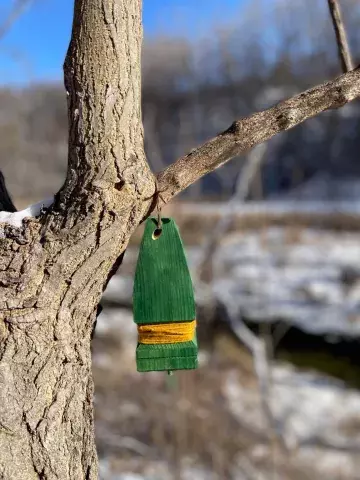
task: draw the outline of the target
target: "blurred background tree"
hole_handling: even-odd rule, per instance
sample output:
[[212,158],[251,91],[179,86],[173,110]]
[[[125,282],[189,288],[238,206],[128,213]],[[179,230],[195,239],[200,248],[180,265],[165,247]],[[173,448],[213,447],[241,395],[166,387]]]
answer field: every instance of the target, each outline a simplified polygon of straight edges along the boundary
[[[340,71],[331,21],[325,0],[315,0],[311,2],[254,1],[247,3],[239,10],[238,17],[192,38],[168,34],[146,37],[143,52],[143,111],[146,149],[149,160],[155,170],[160,170],[183,153],[226,128],[235,119],[271,105],[278,101],[335,75]],[[9,189],[20,205],[53,194],[63,182],[66,166],[67,117],[64,89],[60,82],[27,85],[14,89],[9,83],[0,90],[1,109],[0,118],[0,151],[1,165],[8,181]],[[270,197],[286,194],[312,179],[317,179],[316,188],[309,188],[307,193],[312,199],[326,194],[319,184],[334,180],[349,180],[360,175],[358,155],[360,141],[357,132],[359,121],[359,110],[356,104],[350,104],[343,109],[327,112],[275,140],[255,184],[249,194],[249,198]],[[191,198],[209,197],[226,199],[233,190],[238,163],[234,161],[193,185],[184,195]],[[360,38],[358,34],[360,21],[360,7],[357,1],[347,0],[342,7],[352,52],[360,52]]]

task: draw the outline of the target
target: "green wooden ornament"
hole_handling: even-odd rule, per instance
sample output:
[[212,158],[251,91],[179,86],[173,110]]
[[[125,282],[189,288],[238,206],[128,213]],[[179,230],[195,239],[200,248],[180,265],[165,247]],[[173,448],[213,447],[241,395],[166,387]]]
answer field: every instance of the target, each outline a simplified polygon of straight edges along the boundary
[[[166,324],[170,324],[174,328],[187,326],[196,319],[196,311],[193,287],[181,238],[177,226],[172,218],[162,218],[162,227],[161,234],[157,236],[158,230],[157,219],[150,217],[146,223],[136,268],[133,295],[133,306],[134,320],[140,331],[143,326],[151,325],[161,329]],[[139,341],[136,352],[137,370],[141,372],[152,371],[167,371],[197,368],[198,364],[197,354],[198,350],[195,329],[191,340],[172,343],[171,339],[168,343],[140,343],[142,337],[139,333]]]

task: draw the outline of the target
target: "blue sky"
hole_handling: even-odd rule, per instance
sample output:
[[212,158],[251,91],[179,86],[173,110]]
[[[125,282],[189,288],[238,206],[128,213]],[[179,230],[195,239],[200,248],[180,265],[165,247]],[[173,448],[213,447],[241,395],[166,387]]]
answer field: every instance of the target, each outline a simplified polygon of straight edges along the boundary
[[[33,0],[33,4],[18,20],[0,44],[0,84],[20,84],[39,81],[58,81],[62,79],[62,66],[69,39],[71,27],[73,0]],[[155,36],[159,34],[181,35],[193,38],[201,36],[215,24],[231,22],[233,18],[240,14],[241,7],[250,0],[144,0],[143,17],[145,37]],[[0,18],[4,18],[5,13],[13,3],[13,0],[0,0]]]

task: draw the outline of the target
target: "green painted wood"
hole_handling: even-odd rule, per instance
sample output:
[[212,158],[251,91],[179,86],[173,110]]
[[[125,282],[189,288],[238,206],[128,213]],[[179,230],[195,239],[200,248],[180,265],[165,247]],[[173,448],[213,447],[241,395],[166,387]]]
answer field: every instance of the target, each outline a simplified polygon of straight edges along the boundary
[[[133,305],[134,321],[138,324],[146,324],[189,321],[196,319],[196,311],[193,287],[181,238],[177,227],[173,219],[167,218],[162,218],[162,233],[157,239],[153,239],[153,234],[158,225],[155,218],[150,217],[146,223],[142,242],[140,247],[134,282]],[[137,367],[138,371],[176,370],[197,368],[198,362],[197,358],[198,348],[195,334],[193,341],[180,343],[158,345],[138,344],[136,353]]]
[[198,350],[196,336],[193,341],[174,344],[152,345],[138,344],[136,352],[137,370],[141,372],[152,371],[194,369],[198,367]]
[[162,218],[162,233],[158,239],[154,240],[152,236],[157,226],[156,220],[152,217],[147,220],[141,245],[135,274],[133,298],[134,319],[137,324],[164,323],[174,321],[189,321],[194,320],[196,314],[193,287],[182,243],[178,229],[173,219]]
[[198,366],[198,361],[197,356],[193,357],[184,357],[172,356],[167,358],[141,359],[137,359],[137,372],[163,371],[171,371],[192,369],[196,369]]

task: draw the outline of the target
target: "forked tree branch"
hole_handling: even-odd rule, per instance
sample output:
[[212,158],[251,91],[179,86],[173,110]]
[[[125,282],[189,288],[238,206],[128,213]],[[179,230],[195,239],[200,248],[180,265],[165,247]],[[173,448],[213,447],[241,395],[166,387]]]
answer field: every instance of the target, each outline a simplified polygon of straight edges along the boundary
[[277,134],[294,127],[326,110],[340,107],[359,97],[360,97],[360,66],[354,70],[339,77],[310,89],[280,103],[264,111],[256,113],[234,122],[229,129],[183,156],[157,175],[160,205],[168,202],[176,195],[206,174],[211,172],[225,163],[232,158],[245,153],[256,145],[268,140]]
[[342,67],[344,73],[353,70],[353,65],[352,61],[346,33],[343,22],[340,7],[338,0],[328,0],[329,9],[333,24],[335,32],[338,49],[338,52]]

